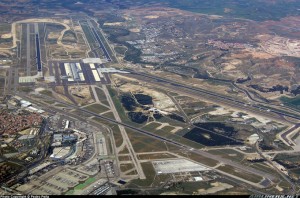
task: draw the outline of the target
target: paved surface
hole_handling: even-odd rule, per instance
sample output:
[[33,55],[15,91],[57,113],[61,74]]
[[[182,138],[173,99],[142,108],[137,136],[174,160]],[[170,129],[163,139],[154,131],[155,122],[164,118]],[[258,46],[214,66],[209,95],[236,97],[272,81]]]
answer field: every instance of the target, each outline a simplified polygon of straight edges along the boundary
[[[272,175],[255,169],[250,167],[245,167],[245,166],[232,161],[228,159],[223,158],[219,156],[214,155],[204,151],[198,150],[188,146],[175,141],[148,132],[138,128],[133,127],[130,125],[121,122],[114,119],[107,118],[97,114],[84,109],[80,109],[79,107],[58,101],[56,102],[58,102],[71,107],[76,108],[76,109],[95,116],[95,117],[99,117],[103,119],[119,125],[127,127],[139,133],[141,133],[147,136],[173,144],[182,148],[183,149],[196,154],[213,159],[214,159],[223,163],[224,164],[230,165],[234,167],[245,171],[253,174],[262,176],[263,177],[268,178],[272,180],[276,178]],[[131,149],[128,150],[131,152],[133,151],[132,147],[131,143]],[[25,98],[27,97],[23,95],[24,99]],[[47,95],[43,97],[47,98]],[[127,140],[130,143],[129,139],[127,139]],[[126,141],[126,139],[123,137],[125,141]],[[61,111],[64,113],[66,112]],[[114,111],[116,111],[115,108]],[[128,138],[127,134],[126,135]]]
[[[146,179],[145,175],[141,166],[137,158],[137,156],[133,148],[129,138],[124,127],[124,126],[119,125],[119,126],[123,139],[126,143],[129,150],[130,154],[132,158],[133,163],[134,163],[138,173],[140,177],[140,179]],[[106,86],[104,85],[103,84],[102,88],[107,98],[110,105],[112,111],[117,122],[122,122],[120,117],[111,98]]]
[[215,93],[216,92],[209,91],[180,83],[164,78],[159,77],[142,72],[127,70],[132,73],[126,75],[139,80],[147,81],[160,86],[166,89],[174,90],[177,92],[182,92],[194,95],[194,97],[200,97],[205,98],[216,103],[226,104],[228,106],[242,110],[255,113],[271,119],[274,120],[278,120],[281,122],[287,122],[280,116],[284,116],[294,118],[300,120],[300,115],[296,116],[289,114],[280,112],[280,111],[269,109],[255,105],[250,106],[245,103],[237,99],[231,98],[230,97]]
[[30,44],[30,24],[25,24],[27,25],[26,34],[27,37],[26,44],[27,49],[26,47],[27,64],[26,71],[27,76],[30,76],[31,69],[31,65],[30,62],[31,64],[30,51],[31,50],[30,47],[31,47]]
[[163,174],[174,173],[185,172],[200,171],[204,171],[211,170],[211,169],[206,167],[192,162],[184,159],[178,159],[174,160],[165,160],[153,161],[152,163],[155,169],[157,174]]

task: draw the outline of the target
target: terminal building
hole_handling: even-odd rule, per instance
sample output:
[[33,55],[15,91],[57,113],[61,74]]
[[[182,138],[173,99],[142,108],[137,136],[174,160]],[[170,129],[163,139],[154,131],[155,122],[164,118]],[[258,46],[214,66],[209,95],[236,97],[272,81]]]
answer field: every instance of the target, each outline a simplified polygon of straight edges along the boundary
[[68,135],[60,134],[54,134],[53,137],[53,142],[52,146],[58,146],[67,145],[74,144],[77,140],[77,136],[73,134],[66,134]]
[[85,78],[83,73],[82,70],[80,63],[64,63],[64,67],[65,67],[66,74],[68,77],[68,81],[85,81]]
[[53,149],[53,153],[50,156],[51,159],[54,160],[62,160],[66,158],[70,155],[71,155],[72,151],[71,147],[58,147]]

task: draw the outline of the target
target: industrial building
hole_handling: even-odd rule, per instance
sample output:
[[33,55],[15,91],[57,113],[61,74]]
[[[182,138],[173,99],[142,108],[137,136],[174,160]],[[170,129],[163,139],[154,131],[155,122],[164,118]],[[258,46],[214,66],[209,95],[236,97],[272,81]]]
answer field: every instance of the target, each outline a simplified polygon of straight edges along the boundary
[[21,107],[23,108],[28,107],[32,105],[33,104],[28,101],[24,100],[20,100]]
[[71,121],[67,120],[65,125],[65,129],[68,129],[69,127],[70,122]]

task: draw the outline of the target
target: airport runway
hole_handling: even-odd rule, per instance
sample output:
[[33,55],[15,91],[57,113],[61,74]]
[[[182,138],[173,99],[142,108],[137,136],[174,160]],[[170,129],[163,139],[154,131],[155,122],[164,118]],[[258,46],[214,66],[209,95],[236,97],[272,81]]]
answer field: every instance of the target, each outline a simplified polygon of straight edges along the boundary
[[[173,140],[171,140],[149,132],[139,128],[134,127],[128,124],[121,122],[115,120],[98,114],[67,103],[56,100],[55,101],[57,102],[67,106],[73,109],[75,109],[83,112],[110,122],[116,124],[120,125],[133,130],[144,135],[163,141],[180,147],[190,152],[206,157],[217,160],[218,161],[223,163],[245,171],[253,174],[262,176],[271,180],[275,179],[275,177],[274,176],[259,170],[254,169],[250,167],[245,167],[245,166],[232,161],[231,160],[222,158],[222,157],[211,154],[205,151],[195,149],[191,147],[178,142]],[[33,100],[32,99],[27,97],[27,95],[19,94],[21,97],[28,98],[29,100]],[[68,116],[72,116],[72,114],[71,113],[62,111],[64,113],[68,115]],[[46,96],[41,96],[43,97],[53,100],[55,99]]]
[[[122,135],[124,141],[125,141],[131,157],[140,178],[141,179],[146,179],[146,177],[144,173],[140,163],[134,150],[130,140],[124,127],[125,126],[119,125],[119,128]],[[103,84],[102,89],[106,96],[112,111],[114,115],[116,121],[121,122],[122,122],[118,112],[115,107],[114,103],[110,95],[106,86],[104,85]]]
[[30,55],[31,57],[30,53],[31,49],[30,48],[30,24],[26,24],[27,26],[26,34],[27,38],[26,43],[27,50],[26,51],[27,62],[26,73],[27,76],[30,76],[31,68],[31,59]]
[[172,90],[176,92],[181,91],[179,92],[184,92],[190,95],[193,95],[200,98],[204,98],[215,103],[219,103],[249,112],[264,116],[273,120],[283,121],[286,122],[286,120],[283,120],[282,116],[289,117],[296,119],[300,121],[300,116],[297,116],[270,109],[256,105],[251,105],[251,106],[244,102],[242,102],[237,99],[232,98],[218,94],[214,92],[205,90],[200,88],[198,88],[172,81],[168,79],[158,77],[143,73],[126,70],[132,73],[128,74],[124,74],[130,77],[135,78],[139,80],[148,82],[159,85],[163,88]]
[[37,71],[40,72],[42,71],[41,54],[40,49],[40,42],[38,29],[38,25],[36,23],[35,25],[35,30],[36,46],[36,59],[37,67]]

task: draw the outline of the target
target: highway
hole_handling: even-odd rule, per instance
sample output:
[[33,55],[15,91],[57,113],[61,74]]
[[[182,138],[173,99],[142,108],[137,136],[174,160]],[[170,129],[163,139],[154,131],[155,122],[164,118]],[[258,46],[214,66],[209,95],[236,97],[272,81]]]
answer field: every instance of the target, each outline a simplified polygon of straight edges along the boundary
[[168,79],[159,77],[144,73],[132,71],[133,70],[124,69],[124,71],[128,71],[132,74],[126,74],[133,78],[134,78],[145,81],[151,81],[152,83],[156,83],[162,85],[162,87],[170,88],[174,90],[179,90],[182,92],[186,92],[190,94],[195,94],[200,97],[208,97],[211,101],[218,102],[226,103],[227,105],[247,111],[259,114],[264,116],[270,118],[278,120],[282,120],[282,116],[293,118],[299,120],[300,120],[300,116],[284,113],[278,110],[270,109],[256,105],[251,105],[251,106],[246,103],[233,98],[216,93],[215,92],[206,90],[199,88],[194,87],[189,85],[185,85]]

